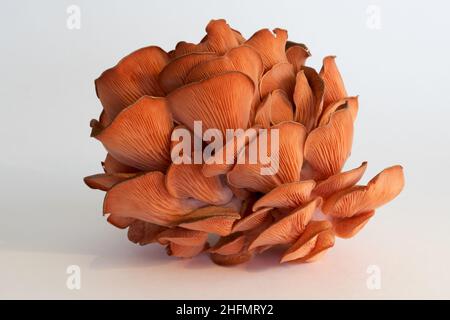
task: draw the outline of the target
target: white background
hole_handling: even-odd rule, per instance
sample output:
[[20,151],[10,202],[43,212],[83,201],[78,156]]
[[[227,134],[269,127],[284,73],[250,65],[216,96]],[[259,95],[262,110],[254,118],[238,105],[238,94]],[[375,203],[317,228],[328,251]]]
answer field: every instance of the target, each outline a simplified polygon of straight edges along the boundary
[[[0,151],[0,298],[7,298],[261,298],[299,299],[304,298],[450,298],[450,226],[449,193],[450,131],[449,127],[450,51],[448,39],[450,6],[444,1],[272,1],[65,1],[23,1],[2,1],[0,15]],[[352,168],[368,159],[369,165],[364,182],[385,167],[396,163],[404,165],[407,184],[402,194],[393,202],[382,208],[358,236],[349,240],[338,240],[334,248],[318,263],[303,265],[278,265],[276,256],[267,254],[246,265],[233,268],[218,267],[204,257],[183,261],[168,257],[161,246],[138,247],[126,240],[126,232],[111,227],[101,215],[103,192],[89,190],[82,182],[82,177],[101,171],[100,163],[105,153],[100,144],[90,137],[89,120],[98,116],[102,108],[95,95],[93,80],[104,70],[135,49],[151,44],[170,50],[180,39],[196,43],[203,37],[205,24],[212,18],[224,18],[247,37],[260,28],[286,28],[290,39],[307,44],[313,55],[308,64],[320,69],[322,56],[335,54],[350,95],[360,94],[360,107],[352,156],[345,167]],[[81,266],[81,290],[68,290],[66,286],[66,268],[72,264]],[[69,30],[66,26],[67,6],[77,4],[81,10],[81,30]],[[366,285],[369,265],[378,265],[381,271],[381,290],[369,290]],[[381,29],[369,29],[367,7],[374,5],[381,10]]]

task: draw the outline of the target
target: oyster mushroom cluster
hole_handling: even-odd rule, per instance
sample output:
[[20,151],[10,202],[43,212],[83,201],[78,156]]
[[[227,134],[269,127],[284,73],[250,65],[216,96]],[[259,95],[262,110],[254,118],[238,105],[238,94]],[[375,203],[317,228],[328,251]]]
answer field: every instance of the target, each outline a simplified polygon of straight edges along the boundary
[[[96,92],[103,108],[98,120],[91,120],[92,136],[101,142],[107,151],[106,159],[102,163],[104,173],[88,176],[84,180],[89,187],[106,191],[103,207],[108,222],[121,229],[128,228],[128,237],[132,242],[143,245],[155,242],[165,246],[169,255],[187,258],[206,252],[216,264],[232,265],[249,261],[255,254],[281,246],[284,250],[280,262],[313,262],[335,244],[335,237],[351,238],[374,216],[377,208],[390,201],[400,193],[404,184],[403,168],[397,165],[383,170],[365,185],[357,185],[367,168],[367,161],[354,169],[343,172],[343,167],[351,152],[354,126],[358,111],[358,97],[348,95],[333,56],[324,57],[320,72],[304,64],[311,54],[305,45],[289,41],[286,29],[261,30],[246,39],[223,20],[211,20],[206,28],[206,35],[198,44],[179,42],[172,51],[167,52],[156,46],[142,48],[125,57],[114,67],[105,71],[95,82]],[[203,130],[216,129],[223,133],[229,129],[265,129],[266,138],[271,139],[271,132],[277,132],[277,171],[263,176],[260,169],[266,165],[258,158],[256,163],[241,162],[223,163],[214,160],[221,153],[212,153],[210,159],[202,159],[200,163],[179,163],[174,161],[172,151],[178,145],[172,134],[178,129],[194,132],[196,121],[201,121]],[[244,136],[233,150],[234,160],[245,157],[250,138]],[[209,146],[204,141],[200,145],[201,151]]]

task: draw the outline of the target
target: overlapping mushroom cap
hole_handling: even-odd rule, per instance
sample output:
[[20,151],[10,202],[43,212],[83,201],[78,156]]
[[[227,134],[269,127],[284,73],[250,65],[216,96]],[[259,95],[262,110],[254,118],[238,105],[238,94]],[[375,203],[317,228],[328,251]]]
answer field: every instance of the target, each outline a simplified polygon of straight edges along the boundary
[[[303,44],[288,41],[287,30],[259,30],[247,40],[223,20],[212,20],[206,27],[206,36],[197,44],[181,42],[169,53],[155,46],[140,49],[123,58],[116,66],[105,71],[95,82],[97,95],[103,107],[99,120],[91,120],[92,136],[100,141],[108,152],[103,163],[104,173],[85,177],[85,183],[92,188],[106,191],[103,208],[109,222],[119,228],[128,228],[129,240],[142,245],[155,242],[165,246],[169,255],[187,258],[207,251],[216,264],[231,265],[248,261],[256,254],[277,246],[286,247],[280,262],[307,262],[315,260],[334,244],[335,236],[346,238],[354,236],[374,214],[376,209],[396,197],[402,190],[404,183],[402,166],[395,166],[385,169],[364,186],[356,185],[366,170],[367,162],[352,170],[341,172],[351,152],[354,126],[358,111],[358,97],[348,95],[333,56],[325,57],[320,72],[304,64],[311,53]],[[201,121],[204,129],[216,129],[225,134],[228,129],[266,128],[257,135],[271,141],[276,130],[278,141],[278,170],[270,175],[262,175],[260,169],[266,165],[260,159],[255,163],[245,163],[248,150],[244,148],[234,150],[234,164],[219,164],[209,161],[194,164],[176,163],[170,155],[176,145],[171,138],[175,129],[194,130],[195,121]],[[211,241],[211,233],[219,239]]]

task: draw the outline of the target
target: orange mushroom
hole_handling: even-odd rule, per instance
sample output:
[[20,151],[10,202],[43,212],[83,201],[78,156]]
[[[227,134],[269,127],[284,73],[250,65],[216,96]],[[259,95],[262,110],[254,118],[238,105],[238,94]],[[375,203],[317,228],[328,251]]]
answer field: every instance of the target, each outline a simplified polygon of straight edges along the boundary
[[[259,30],[247,39],[221,19],[210,21],[206,27],[206,35],[197,43],[180,42],[169,53],[156,46],[143,47],[120,60],[116,66],[103,72],[95,82],[96,93],[103,107],[98,120],[91,120],[92,136],[101,142],[108,154],[102,164],[104,172],[85,177],[84,181],[91,188],[105,191],[103,210],[108,222],[121,229],[128,229],[129,240],[140,245],[158,243],[165,246],[169,255],[185,259],[207,252],[214,263],[226,266],[244,263],[266,250],[276,247],[285,248],[279,262],[301,263],[315,261],[335,244],[335,237],[352,238],[374,217],[375,211],[399,195],[405,185],[403,169],[399,164],[383,170],[365,185],[358,184],[367,169],[367,161],[356,168],[342,171],[351,153],[356,117],[358,113],[358,96],[349,96],[334,56],[325,56],[320,72],[306,65],[311,53],[304,44],[288,41],[288,33],[285,29]],[[182,150],[175,161],[172,150]],[[202,133],[200,138],[196,127],[199,122]],[[186,142],[189,150],[179,149]],[[219,239],[212,243],[211,233]],[[228,139],[230,132],[239,134]],[[257,156],[252,158],[252,146]],[[178,142],[173,137],[183,137]]]

